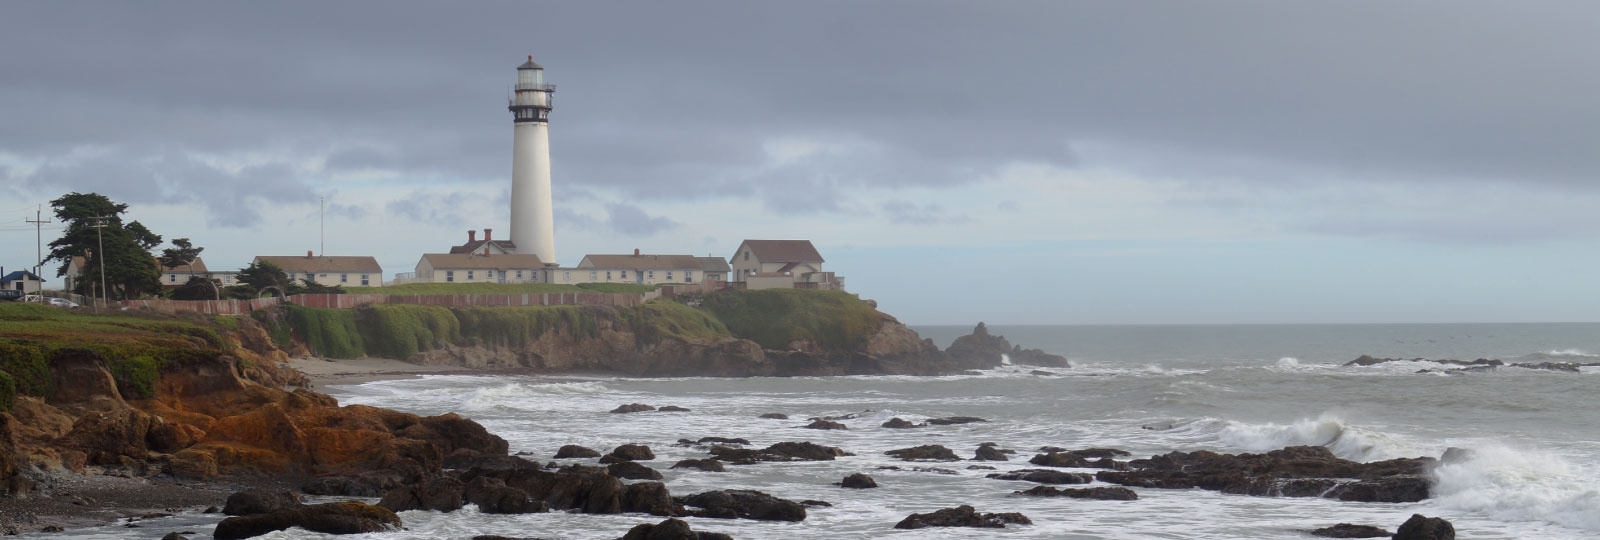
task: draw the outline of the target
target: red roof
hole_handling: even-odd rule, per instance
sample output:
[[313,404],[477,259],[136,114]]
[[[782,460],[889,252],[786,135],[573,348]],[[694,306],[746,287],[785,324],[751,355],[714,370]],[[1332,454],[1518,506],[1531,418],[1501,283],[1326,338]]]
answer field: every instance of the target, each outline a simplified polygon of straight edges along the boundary
[[740,251],[747,247],[760,260],[765,263],[780,262],[825,262],[813,245],[810,240],[767,240],[745,239],[740,247]]

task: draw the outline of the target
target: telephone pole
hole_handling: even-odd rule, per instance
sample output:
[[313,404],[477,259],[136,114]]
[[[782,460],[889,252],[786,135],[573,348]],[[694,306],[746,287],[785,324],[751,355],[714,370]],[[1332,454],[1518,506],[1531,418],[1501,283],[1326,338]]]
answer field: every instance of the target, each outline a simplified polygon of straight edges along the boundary
[[94,226],[97,230],[97,238],[98,246],[97,256],[100,262],[101,284],[101,294],[103,302],[108,308],[109,292],[106,285],[107,280],[105,267],[106,259],[103,247],[103,230],[105,223],[106,216],[100,215],[96,215],[96,223]]
[[37,248],[37,253],[38,261],[34,268],[34,273],[37,277],[42,271],[42,225],[51,222],[46,220],[42,220],[42,204],[36,211],[36,220],[24,220],[28,223],[36,224]]

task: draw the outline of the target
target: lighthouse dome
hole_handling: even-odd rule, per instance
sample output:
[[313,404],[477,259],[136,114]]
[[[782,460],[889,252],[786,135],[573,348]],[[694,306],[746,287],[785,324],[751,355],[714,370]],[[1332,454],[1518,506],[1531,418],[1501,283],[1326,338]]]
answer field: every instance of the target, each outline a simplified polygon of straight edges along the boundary
[[530,54],[527,61],[523,64],[516,68],[520,70],[525,69],[543,69],[542,66],[533,61],[532,57]]

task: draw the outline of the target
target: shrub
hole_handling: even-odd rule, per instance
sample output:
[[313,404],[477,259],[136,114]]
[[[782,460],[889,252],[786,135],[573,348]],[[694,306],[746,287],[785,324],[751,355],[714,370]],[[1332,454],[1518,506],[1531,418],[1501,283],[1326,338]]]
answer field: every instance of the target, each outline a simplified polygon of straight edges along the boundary
[[796,340],[811,340],[824,350],[843,350],[862,346],[880,326],[884,316],[870,305],[851,294],[839,291],[792,289],[770,289],[766,290],[735,290],[721,291],[706,296],[705,305],[735,337],[750,339],[769,349],[783,349]]
[[53,379],[46,351],[41,347],[33,345],[0,342],[0,373],[5,373],[12,382],[12,388],[22,394],[49,398],[53,395]]
[[447,343],[457,343],[460,339],[460,321],[447,307],[394,304],[380,304],[359,310],[357,322],[369,354],[398,359],[405,359],[420,352],[430,350]]
[[669,338],[683,340],[706,339],[730,335],[727,327],[711,315],[671,300],[657,299],[646,304],[618,309],[617,313],[625,327],[634,332],[639,345],[643,347],[651,346]]
[[313,308],[289,305],[286,308],[290,326],[293,332],[301,337],[314,353],[325,357],[346,359],[359,357],[365,354],[363,343],[356,323],[354,310]]
[[156,397],[155,387],[159,377],[159,373],[162,362],[150,356],[136,356],[129,358],[110,360],[109,367],[118,385],[118,389],[125,397],[144,398]]
[[17,390],[15,380],[7,372],[0,371],[0,412],[10,411],[13,407],[15,403],[16,391]]

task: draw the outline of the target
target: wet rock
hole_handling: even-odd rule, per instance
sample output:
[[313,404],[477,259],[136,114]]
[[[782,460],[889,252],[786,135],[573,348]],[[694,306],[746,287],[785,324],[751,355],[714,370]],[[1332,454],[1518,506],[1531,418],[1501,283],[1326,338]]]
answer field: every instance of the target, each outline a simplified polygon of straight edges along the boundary
[[855,473],[845,477],[841,482],[836,484],[837,485],[844,488],[861,489],[875,488],[879,487],[873,478],[863,473]]
[[1005,357],[1013,364],[1065,368],[1070,366],[1066,358],[1056,355],[1049,354],[1037,349],[1024,349],[1019,345],[1012,345],[1004,336],[990,335],[985,324],[980,322],[971,334],[956,339],[945,351],[952,359],[965,364],[983,367],[1001,366]]
[[462,469],[481,468],[504,469],[539,468],[539,464],[520,457],[504,455],[487,454],[467,449],[459,449],[444,458],[443,467],[447,469]]
[[931,527],[964,527],[987,528],[1004,528],[1006,524],[1017,524],[1028,525],[1032,523],[1027,517],[1019,513],[978,513],[970,505],[963,505],[956,508],[941,509],[927,514],[912,514],[895,525],[895,529],[917,529]]
[[397,529],[402,525],[400,518],[387,509],[356,502],[341,502],[313,505],[303,505],[280,509],[264,514],[231,517],[219,522],[213,536],[218,540],[239,540],[294,527],[299,527],[314,532],[330,534],[353,534],[381,532]]
[[881,427],[895,429],[906,429],[924,427],[924,424],[918,424],[896,417],[894,417],[880,425]]
[[1469,449],[1454,447],[1449,447],[1444,451],[1439,459],[1441,464],[1448,464],[1459,463],[1469,461],[1475,457],[1475,453]]
[[686,511],[681,504],[675,501],[665,486],[659,482],[640,482],[627,486],[620,499],[621,511],[626,512],[647,513],[652,515],[673,517],[685,515]]
[[884,454],[906,461],[959,461],[960,459],[953,451],[941,445],[924,445],[916,447],[890,450]]
[[725,468],[723,467],[722,463],[714,459],[686,459],[678,462],[671,466],[672,469],[689,468],[697,469],[708,472],[725,472]]
[[600,459],[600,463],[605,464],[615,463],[623,461],[633,461],[654,460],[655,456],[648,446],[633,444],[624,444],[612,450],[612,452],[604,456]]
[[224,514],[232,516],[262,514],[285,508],[298,507],[302,502],[300,495],[292,491],[283,490],[250,489],[245,491],[234,493],[227,498],[223,510]]
[[761,415],[760,414],[759,418],[767,419],[771,419],[786,420],[789,418],[787,415],[780,413],[765,413]]
[[658,524],[640,524],[630,529],[620,540],[733,540],[728,535],[719,533],[699,532],[694,532],[686,522],[676,519],[669,519]]
[[656,408],[646,404],[636,403],[619,406],[608,412],[619,414],[652,411],[656,410]]
[[1086,459],[1076,454],[1064,452],[1049,452],[1051,453],[1036,455],[1028,462],[1035,465],[1054,467],[1088,467],[1090,462]]
[[824,420],[817,420],[803,427],[809,429],[834,430],[844,430],[849,428],[846,425],[836,422]]
[[508,486],[500,478],[484,477],[476,477],[464,485],[463,500],[477,505],[480,512],[487,514],[519,514],[547,512],[550,506],[541,501],[535,501],[525,490]]
[[1426,517],[1419,514],[1415,514],[1399,527],[1392,539],[1397,540],[1454,540],[1455,532],[1452,524],[1444,519]]
[[421,484],[397,488],[385,494],[377,505],[395,512],[414,510],[430,510],[444,512],[451,512],[462,508],[465,485],[456,479],[447,477],[434,480]]
[[[174,532],[173,533],[169,533],[161,538],[161,540],[189,540],[189,538],[178,533]],[[52,531],[41,531],[44,532],[61,532],[61,528],[57,527]]]
[[994,446],[981,446],[977,448],[973,461],[1008,461],[1008,458],[1004,451]]
[[817,500],[804,500],[800,502],[803,506],[810,507],[833,507],[832,504],[825,501]]
[[1389,537],[1393,534],[1388,531],[1375,526],[1342,523],[1327,527],[1313,530],[1309,533],[1314,536],[1334,538],[1366,538]]
[[716,460],[737,464],[749,464],[765,461],[831,461],[837,457],[852,455],[839,448],[820,445],[809,442],[781,442],[760,450],[731,448],[720,446],[712,448],[710,452]]
[[[703,437],[693,442],[694,444],[705,445],[709,444],[732,445],[749,445],[750,441],[743,438],[736,438],[716,437]],[[688,439],[680,439],[680,442],[684,442]]]
[[1044,469],[1023,469],[1001,473],[992,473],[985,476],[988,478],[1001,480],[1022,481],[1027,481],[1045,484],[1086,484],[1093,481],[1094,477],[1085,473],[1076,473]]
[[590,458],[601,457],[601,453],[595,450],[585,447],[577,445],[565,445],[560,447],[554,457],[555,459],[578,458]]
[[389,491],[404,485],[403,478],[396,474],[380,471],[361,474],[317,477],[309,480],[299,488],[302,493],[313,495],[366,497],[379,498]]
[[980,465],[970,465],[965,469],[970,470],[996,470],[996,468],[992,466]]
[[1131,453],[1123,450],[1110,448],[1087,448],[1089,449],[1073,450],[1071,453],[1087,459],[1100,458],[1110,458],[1131,456]]
[[1031,489],[1013,492],[1020,495],[1039,497],[1064,497],[1086,499],[1109,500],[1137,500],[1137,495],[1133,490],[1123,487],[1061,488],[1046,486],[1037,486]]
[[771,496],[762,492],[751,490],[720,490],[691,495],[682,499],[682,504],[703,508],[702,517],[734,517],[759,520],[780,521],[803,521],[807,515],[804,506],[796,502]]
[[659,472],[649,467],[633,461],[626,461],[611,464],[607,467],[608,473],[619,478],[635,480],[660,480],[664,478]]
[[989,422],[985,419],[976,417],[958,416],[943,418],[931,418],[925,422],[930,425],[936,425],[940,426],[947,425],[956,425],[972,423],[978,423]]
[[1043,370],[1033,370],[1029,372],[1030,375],[1041,376],[1054,376],[1059,374],[1054,372]]
[[691,412],[691,410],[683,407],[669,405],[655,409],[659,412]]
[[1187,453],[1176,452],[1128,462],[1132,470],[1099,472],[1096,479],[1120,485],[1178,489],[1199,488],[1227,493],[1261,496],[1320,497],[1351,501],[1380,502],[1416,502],[1429,496],[1426,471],[1437,461],[1431,458],[1413,458],[1361,463],[1336,458],[1326,447],[1296,446],[1261,454],[1228,455],[1205,451]]

